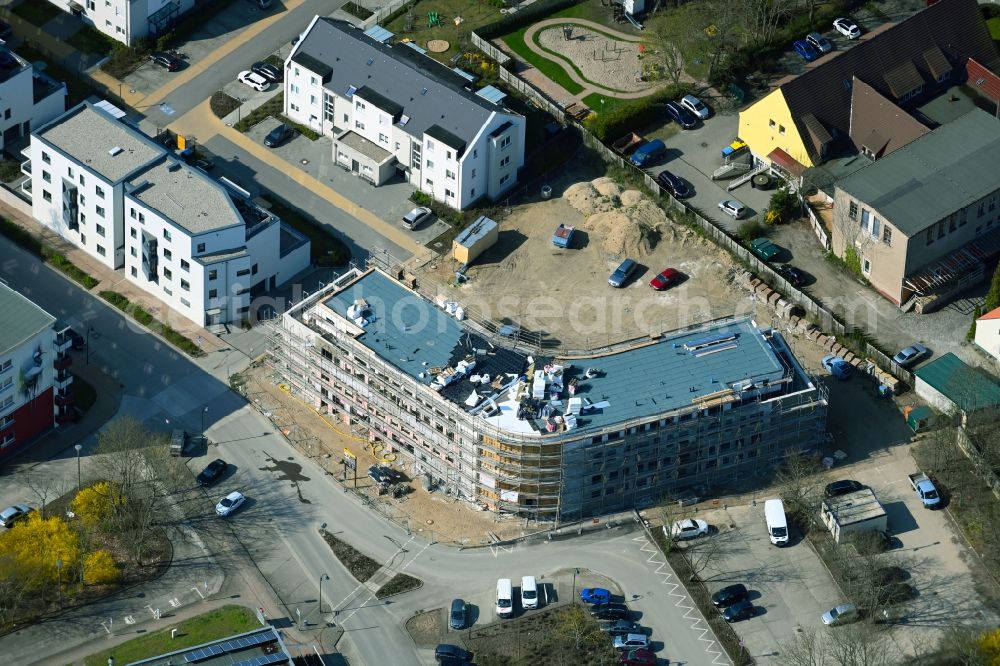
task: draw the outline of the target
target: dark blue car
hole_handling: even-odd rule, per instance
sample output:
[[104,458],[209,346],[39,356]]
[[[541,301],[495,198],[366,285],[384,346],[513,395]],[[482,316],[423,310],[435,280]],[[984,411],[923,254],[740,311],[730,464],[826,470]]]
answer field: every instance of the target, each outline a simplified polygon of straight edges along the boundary
[[798,40],[794,42],[793,47],[796,52],[801,58],[807,62],[811,62],[815,60],[819,57],[819,52],[811,44],[804,40]]

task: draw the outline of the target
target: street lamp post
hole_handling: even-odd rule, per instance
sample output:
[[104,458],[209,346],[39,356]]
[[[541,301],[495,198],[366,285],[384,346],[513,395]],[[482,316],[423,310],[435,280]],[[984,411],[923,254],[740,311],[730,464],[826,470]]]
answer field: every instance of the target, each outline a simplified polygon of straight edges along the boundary
[[328,574],[324,573],[319,577],[319,611],[320,619],[322,622],[322,584],[324,580],[330,580]]
[[57,588],[59,604],[59,608],[62,609],[61,588],[61,570],[63,565],[63,561],[61,559],[57,559],[55,563],[57,570]]
[[81,464],[80,459],[82,448],[81,444],[77,443],[74,447],[76,451],[78,464],[78,491],[82,487]]
[[208,406],[205,406],[201,413],[201,438],[204,443],[205,439],[205,426],[204,422],[205,418],[205,415],[209,410]]
[[89,353],[90,349],[89,342],[91,332],[94,330],[92,326],[88,325],[86,336],[86,365],[89,365]]
[[575,588],[576,590],[576,578],[579,573],[579,568],[575,568],[573,576],[573,591],[571,596],[570,603],[575,603],[576,597]]

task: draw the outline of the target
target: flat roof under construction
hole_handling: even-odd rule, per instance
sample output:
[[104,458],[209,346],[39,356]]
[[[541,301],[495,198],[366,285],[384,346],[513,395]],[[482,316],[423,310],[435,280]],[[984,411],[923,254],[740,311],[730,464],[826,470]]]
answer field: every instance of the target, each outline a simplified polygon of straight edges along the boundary
[[[574,414],[576,430],[591,430],[687,408],[716,406],[746,398],[746,390],[754,396],[778,395],[806,388],[808,380],[781,339],[765,336],[748,317],[727,319],[667,334],[614,353],[578,358],[536,358],[495,345],[467,327],[451,314],[378,270],[369,271],[321,302],[332,311],[363,326],[356,340],[402,372],[428,386],[434,386],[437,376],[458,368],[458,377],[438,390],[443,397],[485,417],[497,429],[527,434],[542,431],[553,418],[571,411],[569,386],[574,385],[573,397],[583,404]],[[466,371],[460,366],[470,360],[476,364]],[[562,389],[556,399],[551,398],[555,389]],[[365,310],[351,308],[357,303]]]

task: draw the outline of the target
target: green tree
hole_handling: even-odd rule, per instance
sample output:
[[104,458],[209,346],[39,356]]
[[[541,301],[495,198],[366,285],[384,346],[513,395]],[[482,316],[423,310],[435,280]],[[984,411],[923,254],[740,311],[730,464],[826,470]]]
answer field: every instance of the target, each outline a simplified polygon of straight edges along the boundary
[[966,335],[966,339],[970,341],[974,340],[976,334],[977,320],[982,314],[982,310],[981,306],[977,305],[974,310],[970,327]]
[[993,275],[990,288],[986,296],[983,311],[988,313],[1000,306],[1000,265],[999,263]]

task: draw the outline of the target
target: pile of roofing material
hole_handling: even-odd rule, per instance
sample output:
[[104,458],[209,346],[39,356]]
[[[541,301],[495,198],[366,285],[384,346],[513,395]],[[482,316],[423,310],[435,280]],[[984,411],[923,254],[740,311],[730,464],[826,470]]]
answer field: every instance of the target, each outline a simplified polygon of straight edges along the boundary
[[662,209],[638,190],[624,190],[610,178],[602,177],[589,182],[576,183],[568,188],[564,196],[568,203],[586,217],[583,227],[601,237],[602,251],[611,256],[641,256],[649,254],[654,248],[658,237],[668,225],[666,215]]

